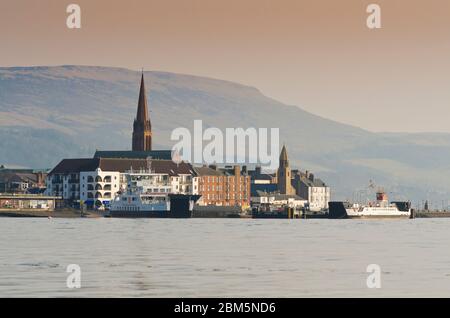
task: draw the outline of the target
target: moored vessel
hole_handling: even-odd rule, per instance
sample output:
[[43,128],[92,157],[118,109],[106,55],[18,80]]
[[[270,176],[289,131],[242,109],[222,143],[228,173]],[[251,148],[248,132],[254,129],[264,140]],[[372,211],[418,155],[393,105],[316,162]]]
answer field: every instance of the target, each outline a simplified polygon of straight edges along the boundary
[[155,173],[149,169],[145,171],[131,171],[127,173],[127,188],[121,190],[111,203],[106,217],[131,218],[188,218],[192,217],[194,205],[201,196],[199,195],[184,193],[174,193],[171,184],[162,176]]
[[356,218],[411,218],[411,202],[397,201],[389,203],[387,195],[384,191],[378,191],[376,194],[376,202],[370,202],[366,204],[362,204],[338,201],[329,202],[329,218],[333,219]]
[[129,192],[119,195],[111,204],[109,212],[107,214],[108,217],[130,218],[191,218],[193,209],[195,202],[201,197],[199,195],[164,193],[144,192],[136,191],[138,192]]

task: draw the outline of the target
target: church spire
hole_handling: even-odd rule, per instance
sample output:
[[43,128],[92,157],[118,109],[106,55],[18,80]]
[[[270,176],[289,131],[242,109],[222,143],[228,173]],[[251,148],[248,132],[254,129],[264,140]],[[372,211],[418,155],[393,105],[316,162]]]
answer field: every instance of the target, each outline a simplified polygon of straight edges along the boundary
[[150,119],[148,115],[148,109],[144,78],[144,72],[142,71],[140,88],[138,104],[137,113],[136,117],[134,121],[133,127],[132,150],[135,151],[148,151],[152,150],[152,137],[151,124]]
[[139,97],[137,113],[136,120],[139,122],[144,123],[149,120],[148,117],[148,109],[146,93],[145,88],[144,76],[144,72],[142,70],[142,72]]

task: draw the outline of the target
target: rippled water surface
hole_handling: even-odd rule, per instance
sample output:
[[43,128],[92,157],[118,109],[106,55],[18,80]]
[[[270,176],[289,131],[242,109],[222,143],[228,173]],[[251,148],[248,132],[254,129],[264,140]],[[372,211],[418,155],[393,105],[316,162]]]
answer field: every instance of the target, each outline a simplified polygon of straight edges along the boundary
[[[341,296],[364,297],[399,296],[450,297],[450,219],[380,220],[361,221],[355,220],[255,220],[235,219],[141,220],[105,219],[26,219],[0,218],[0,297],[30,296],[35,297],[243,297],[336,297]],[[366,283],[367,275],[366,269],[369,264],[378,264],[381,268],[381,289],[368,289]],[[69,289],[66,285],[68,264],[78,264],[81,268],[81,289]]]

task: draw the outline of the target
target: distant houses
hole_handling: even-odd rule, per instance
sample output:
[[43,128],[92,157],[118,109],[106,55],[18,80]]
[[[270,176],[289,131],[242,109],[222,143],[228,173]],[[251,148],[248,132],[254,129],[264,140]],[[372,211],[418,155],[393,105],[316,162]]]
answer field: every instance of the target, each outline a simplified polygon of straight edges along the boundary
[[13,193],[17,194],[34,193],[42,193],[45,189],[45,179],[48,172],[41,170],[26,169],[8,168],[4,166],[0,166],[0,193]]

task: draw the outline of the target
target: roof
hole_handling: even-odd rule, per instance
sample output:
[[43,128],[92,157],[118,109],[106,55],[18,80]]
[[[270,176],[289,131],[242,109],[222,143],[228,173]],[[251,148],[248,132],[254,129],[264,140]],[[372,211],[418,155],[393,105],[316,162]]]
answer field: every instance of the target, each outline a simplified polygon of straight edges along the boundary
[[171,150],[154,150],[150,151],[96,151],[93,158],[113,158],[136,159],[145,159],[150,157],[151,159],[168,160],[172,160],[172,154]]
[[[194,167],[194,168],[199,176],[234,176],[235,174],[235,170],[233,166],[233,168],[229,168],[228,166],[224,168],[214,168],[210,166],[204,166],[200,167]],[[240,176],[244,176],[248,175],[246,173],[242,171],[242,168],[240,168]]]
[[222,172],[224,171],[214,169],[209,167],[204,167],[195,167],[194,168],[196,172],[199,176],[222,176],[226,175]]
[[91,158],[87,159],[64,159],[54,168],[50,171],[49,175],[56,174],[78,173],[82,171],[94,171],[98,167],[100,159],[96,158]]
[[277,184],[251,184],[251,196],[257,196],[257,192],[259,191],[264,192],[268,192],[268,193],[278,191]]
[[274,178],[274,174],[265,173],[261,173],[259,174],[255,172],[257,171],[252,170],[247,173],[251,176],[252,180],[272,180]]
[[63,174],[93,171],[99,168],[103,171],[115,171],[123,173],[132,169],[135,170],[148,169],[149,162],[151,169],[158,173],[168,174],[174,176],[181,174],[191,174],[195,175],[195,172],[191,164],[184,162],[177,164],[170,160],[158,160],[136,159],[108,158],[93,158],[89,159],[63,159],[49,174]]
[[37,183],[38,179],[37,175],[32,173],[27,173],[7,172],[0,172],[0,182],[28,182]]
[[184,162],[178,163],[180,164],[175,163],[171,160],[158,160],[136,159],[121,159],[101,158],[99,168],[104,171],[112,171],[125,172],[134,169],[132,170],[149,169],[148,164],[150,161],[150,168],[157,173],[161,173],[171,175],[169,176],[174,176],[182,174],[187,174],[196,175],[194,169],[191,164]]
[[310,180],[312,179],[305,177],[307,176],[302,175],[300,179],[300,183],[301,182],[304,184],[309,187],[327,187],[327,186],[321,179],[317,178],[313,178],[313,180]]

